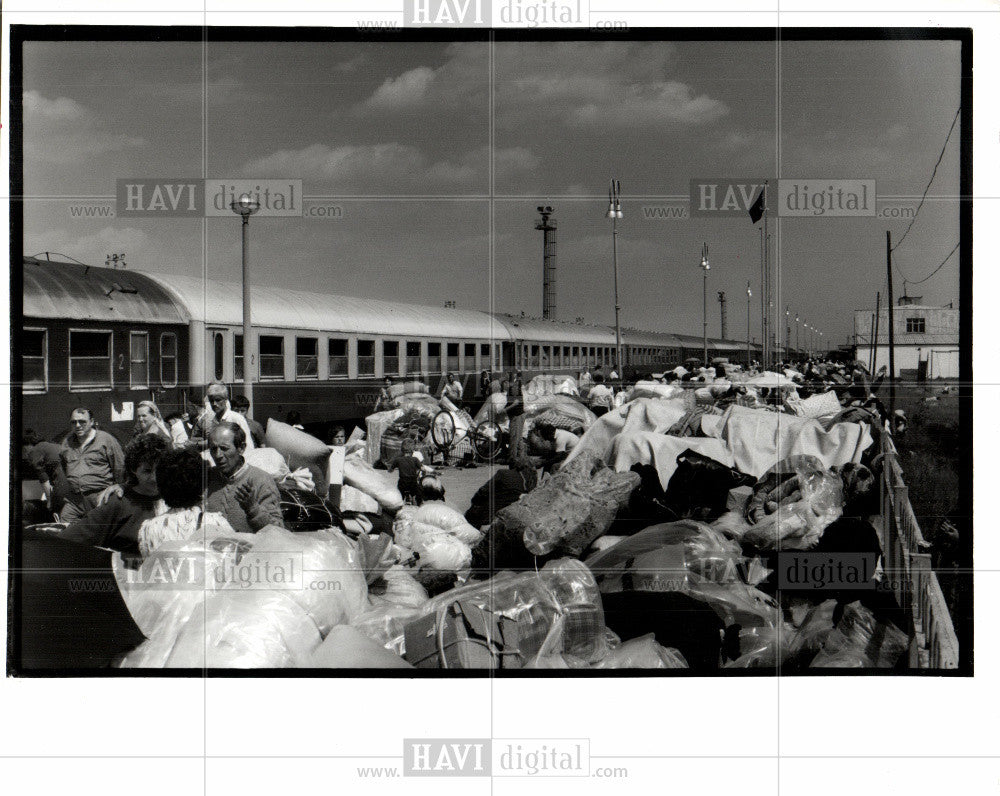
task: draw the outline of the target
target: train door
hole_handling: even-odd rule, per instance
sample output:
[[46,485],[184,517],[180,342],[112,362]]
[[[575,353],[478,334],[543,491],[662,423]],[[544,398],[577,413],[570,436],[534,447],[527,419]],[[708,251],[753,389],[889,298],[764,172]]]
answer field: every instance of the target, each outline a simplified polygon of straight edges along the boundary
[[501,342],[502,365],[503,371],[508,371],[514,368],[514,362],[515,358],[514,345],[512,342]]
[[206,358],[206,380],[224,381],[226,373],[225,362],[225,330],[221,328],[208,328],[207,333]]

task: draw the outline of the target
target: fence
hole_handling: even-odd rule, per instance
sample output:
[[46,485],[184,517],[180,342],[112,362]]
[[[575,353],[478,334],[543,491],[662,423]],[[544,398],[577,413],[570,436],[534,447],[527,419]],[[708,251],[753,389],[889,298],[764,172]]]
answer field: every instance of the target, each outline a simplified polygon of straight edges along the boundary
[[882,445],[884,460],[881,496],[882,539],[885,556],[885,570],[899,605],[912,616],[914,636],[911,642],[909,663],[912,668],[931,669],[953,669],[958,667],[959,644],[948,608],[936,574],[932,570],[930,554],[909,499],[896,447],[889,433],[884,433]]

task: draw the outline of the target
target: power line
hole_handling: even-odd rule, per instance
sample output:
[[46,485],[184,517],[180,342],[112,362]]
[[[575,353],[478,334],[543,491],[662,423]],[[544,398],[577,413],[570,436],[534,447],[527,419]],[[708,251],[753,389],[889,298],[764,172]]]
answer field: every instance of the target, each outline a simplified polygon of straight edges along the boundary
[[956,112],[953,119],[946,138],[936,162],[930,179],[924,191],[920,201],[912,219],[901,237],[892,248],[893,252],[900,246],[915,222],[926,198],[939,166],[941,162],[951,135],[961,112],[961,107]]
[[907,283],[913,285],[919,285],[928,280],[936,274],[945,265],[958,249],[961,243],[957,243],[955,246],[942,262],[926,277],[917,281],[911,281],[907,280]]

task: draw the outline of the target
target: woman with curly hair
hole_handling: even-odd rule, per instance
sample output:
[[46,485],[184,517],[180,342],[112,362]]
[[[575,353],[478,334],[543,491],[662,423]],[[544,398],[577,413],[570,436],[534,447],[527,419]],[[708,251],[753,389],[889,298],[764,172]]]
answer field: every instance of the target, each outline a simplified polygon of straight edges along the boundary
[[126,481],[124,487],[114,487],[103,502],[66,528],[61,537],[75,542],[114,549],[126,553],[138,553],[138,532],[143,523],[163,510],[156,474],[159,463],[170,447],[169,441],[158,435],[142,434],[127,444],[124,450]]
[[185,540],[197,535],[213,536],[222,533],[233,533],[232,527],[220,513],[203,511],[206,479],[206,463],[198,451],[191,449],[169,451],[162,457],[156,472],[156,480],[161,497],[168,508],[166,512],[143,523],[138,532],[138,552],[144,558],[166,541]]

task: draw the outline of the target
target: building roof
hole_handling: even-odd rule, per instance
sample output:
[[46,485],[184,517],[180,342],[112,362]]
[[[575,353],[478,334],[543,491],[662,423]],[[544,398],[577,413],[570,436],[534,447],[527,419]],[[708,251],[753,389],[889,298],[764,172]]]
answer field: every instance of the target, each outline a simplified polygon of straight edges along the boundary
[[135,271],[97,267],[25,257],[23,261],[23,316],[29,318],[78,318],[96,321],[183,324],[189,320],[183,304],[146,275]]
[[[258,285],[251,288],[253,326],[395,336],[413,336],[464,339],[510,339],[507,329],[485,312],[428,306]],[[171,275],[149,274],[187,308],[193,319],[211,324],[238,325],[242,323],[242,284]]]

